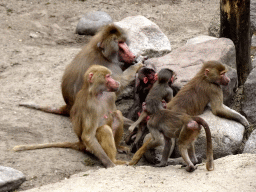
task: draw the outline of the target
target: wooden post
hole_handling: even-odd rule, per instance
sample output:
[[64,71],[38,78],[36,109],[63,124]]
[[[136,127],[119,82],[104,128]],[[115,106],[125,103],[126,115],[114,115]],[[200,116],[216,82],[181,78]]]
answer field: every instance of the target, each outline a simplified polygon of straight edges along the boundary
[[250,0],[220,0],[220,19],[221,24],[220,29],[220,37],[225,37],[230,39],[234,42],[236,50],[236,63],[238,79],[238,84],[239,86],[244,84],[249,74],[252,69],[250,53],[251,46],[250,23]]

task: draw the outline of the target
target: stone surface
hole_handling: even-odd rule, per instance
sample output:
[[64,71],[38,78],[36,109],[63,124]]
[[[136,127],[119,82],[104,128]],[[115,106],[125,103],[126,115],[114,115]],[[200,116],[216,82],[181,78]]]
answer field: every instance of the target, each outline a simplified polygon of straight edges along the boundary
[[79,21],[76,28],[76,33],[80,35],[93,35],[97,32],[99,28],[105,25],[113,22],[111,17],[110,16],[110,15],[105,12],[101,11],[93,11],[95,12],[90,12],[83,16]]
[[256,130],[254,130],[251,134],[245,145],[243,153],[251,153],[256,154]]
[[186,45],[193,44],[202,43],[210,40],[214,40],[218,38],[210,36],[204,35],[200,35],[202,36],[198,36],[194,38],[188,40],[186,44]]
[[242,110],[247,117],[248,121],[253,124],[255,124],[256,122],[256,85],[256,68],[254,68],[249,75],[244,85],[244,99],[242,102]]
[[115,22],[115,24],[127,30],[130,39],[130,43],[129,47],[133,53],[137,56],[141,55],[145,55],[149,57],[155,57],[160,56],[167,53],[171,51],[171,45],[167,37],[160,29],[156,24],[146,18],[146,17],[138,15],[140,16],[133,16],[127,17],[119,22]]
[[[212,137],[214,159],[233,154],[236,154],[242,144],[243,136],[245,129],[243,125],[237,122],[218,117],[214,115],[213,114],[210,110],[206,110],[200,117],[202,117],[208,124],[210,128]],[[205,132],[202,127],[202,130],[195,144],[196,152],[197,156],[205,158],[206,150],[206,143]]]
[[18,188],[26,179],[23,173],[19,171],[9,167],[0,166],[0,192],[3,192],[12,191]]

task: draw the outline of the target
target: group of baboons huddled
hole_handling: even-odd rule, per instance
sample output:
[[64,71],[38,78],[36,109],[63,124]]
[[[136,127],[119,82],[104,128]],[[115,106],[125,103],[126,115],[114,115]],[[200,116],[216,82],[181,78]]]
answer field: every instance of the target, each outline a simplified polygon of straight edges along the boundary
[[[245,117],[231,110],[223,105],[223,96],[221,85],[227,86],[230,80],[227,76],[225,66],[217,61],[206,61],[200,71],[183,87],[179,90],[172,85],[176,78],[176,73],[169,69],[165,68],[156,73],[154,69],[146,67],[141,63],[135,64],[135,56],[129,49],[127,44],[128,40],[125,31],[113,23],[102,28],[78,54],[66,68],[62,80],[62,94],[66,105],[60,108],[44,107],[36,105],[20,104],[22,106],[41,110],[47,112],[70,116],[74,131],[80,141],[73,143],[67,142],[30,145],[22,145],[14,147],[15,151],[27,150],[51,147],[71,148],[82,151],[87,151],[95,155],[105,167],[112,167],[116,164],[126,164],[133,165],[137,163],[145,152],[160,145],[162,134],[165,142],[162,159],[156,166],[167,166],[167,161],[174,148],[176,138],[180,153],[187,166],[186,170],[190,172],[194,171],[198,162],[195,152],[194,143],[200,131],[202,125],[205,130],[207,142],[206,167],[209,171],[214,169],[211,133],[208,124],[201,118],[197,116],[203,113],[206,105],[210,104],[213,114],[225,118],[237,121],[247,127],[249,124]],[[121,111],[117,110],[115,102],[117,97],[127,85],[131,83],[135,78],[135,90],[134,107],[125,118]],[[117,152],[128,152],[131,151],[136,152],[129,163],[115,158]],[[123,128],[124,124],[129,126],[130,133],[125,140],[127,144],[131,144],[131,149],[119,145],[124,133]],[[148,131],[152,134],[142,145],[140,141]],[[133,118],[138,117],[138,111],[140,115],[138,120]]]

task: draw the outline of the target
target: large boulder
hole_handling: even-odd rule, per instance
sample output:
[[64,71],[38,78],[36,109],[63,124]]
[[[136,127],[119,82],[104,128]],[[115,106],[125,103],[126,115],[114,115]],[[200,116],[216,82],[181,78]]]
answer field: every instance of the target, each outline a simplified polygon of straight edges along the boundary
[[93,11],[95,12],[90,12],[84,15],[79,21],[76,28],[76,33],[80,35],[93,35],[103,26],[107,24],[109,24],[113,22],[111,16],[106,13],[107,12],[99,11]]
[[256,68],[254,68],[249,75],[244,85],[244,99],[242,102],[242,109],[243,113],[247,116],[249,122],[253,124],[255,124],[256,122],[256,98],[255,100],[256,94]]
[[251,153],[256,154],[256,130],[254,130],[251,134],[245,145],[243,153]]
[[12,191],[18,188],[26,179],[23,173],[19,171],[9,167],[0,166],[0,192],[3,192]]
[[[233,154],[236,154],[239,150],[243,140],[243,136],[245,129],[245,127],[241,124],[232,120],[230,120],[216,116],[209,110],[207,110],[199,117],[202,117],[208,124],[210,128],[212,137],[214,155],[214,159]],[[204,130],[202,130],[195,144],[196,148],[196,152],[199,157],[205,157],[206,151],[206,141],[205,134]]]
[[195,37],[188,40],[187,41],[186,45],[195,44],[202,43],[210,40],[214,40],[218,38],[210,36],[205,35],[201,35],[196,37]]
[[133,16],[127,17],[122,20],[118,22],[115,22],[115,24],[128,31],[130,40],[130,44],[129,47],[133,53],[137,56],[141,55],[150,57],[154,57],[161,56],[171,51],[171,45],[167,37],[160,29],[156,24],[146,18],[146,17],[140,15],[138,16]]

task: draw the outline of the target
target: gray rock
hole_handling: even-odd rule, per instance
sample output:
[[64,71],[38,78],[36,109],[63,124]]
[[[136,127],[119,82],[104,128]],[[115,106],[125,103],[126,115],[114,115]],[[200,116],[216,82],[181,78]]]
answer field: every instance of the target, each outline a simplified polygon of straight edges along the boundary
[[247,116],[249,122],[253,124],[256,123],[256,98],[256,68],[254,68],[249,75],[244,85],[244,99],[242,102],[242,109],[243,113]]
[[215,13],[209,25],[208,32],[209,35],[215,37],[219,38],[220,36],[220,9],[218,8],[215,12]]
[[245,145],[243,153],[251,153],[256,154],[256,130],[254,130],[251,134]]
[[163,33],[157,25],[143,16],[138,15],[140,16],[135,16],[127,17],[119,22],[115,22],[115,24],[122,28],[127,30],[129,34],[130,42],[129,48],[130,48],[133,53],[137,56],[141,55],[145,55],[149,57],[157,57],[170,52],[171,50],[171,46],[169,41],[166,35],[163,34]]
[[256,47],[256,35],[253,35],[252,38],[251,45],[252,47]]
[[252,61],[252,68],[255,68],[256,66],[256,35],[253,35],[251,41],[251,55],[253,56]]
[[202,36],[198,36],[188,40],[186,44],[187,45],[201,43],[211,40],[214,40],[218,38],[210,36],[204,35],[200,35]]
[[256,68],[256,58],[253,58],[252,63],[252,67],[253,69]]
[[[211,110],[207,110],[199,117],[202,117],[208,124],[210,128],[212,137],[214,159],[233,154],[236,154],[242,144],[243,136],[245,129],[243,125],[237,122],[218,117],[212,114]],[[206,131],[202,130],[195,144],[196,152],[199,158],[201,158],[199,157],[205,158],[206,150],[206,143],[205,132]]]
[[83,16],[79,21],[76,28],[76,33],[80,35],[93,35],[97,32],[99,28],[105,25],[109,24],[113,22],[111,17],[105,12],[100,11],[96,11],[94,12],[90,12]]
[[[230,39],[224,38],[218,38],[220,39],[210,40],[202,43],[186,45],[181,47],[162,57],[157,58],[153,58],[145,61],[146,65],[157,67],[156,68],[158,72],[161,68],[167,67],[173,70],[177,73],[177,79],[175,83],[176,87],[181,87],[194,77],[194,76],[199,70],[201,68],[204,61],[212,60],[216,60],[225,64],[229,66],[235,66],[236,61],[235,52],[235,48],[233,43]],[[224,102],[226,105],[230,104],[230,99],[234,96],[235,92],[234,91],[237,86],[237,79],[236,70],[230,67],[228,73],[229,77],[230,75],[231,81],[229,85],[223,89],[224,93]]]
[[36,33],[32,32],[29,34],[30,39],[31,38],[39,38],[39,36],[37,32]]
[[0,166],[0,192],[3,192],[12,191],[18,188],[26,179],[23,173],[19,171],[9,167]]
[[256,3],[255,1],[251,1],[250,6],[250,14],[251,28],[252,31],[250,32],[254,33],[256,30]]

